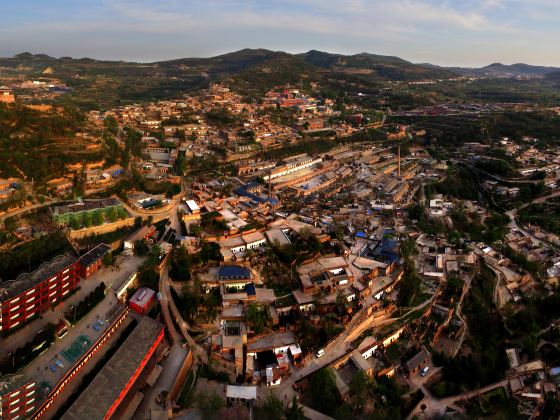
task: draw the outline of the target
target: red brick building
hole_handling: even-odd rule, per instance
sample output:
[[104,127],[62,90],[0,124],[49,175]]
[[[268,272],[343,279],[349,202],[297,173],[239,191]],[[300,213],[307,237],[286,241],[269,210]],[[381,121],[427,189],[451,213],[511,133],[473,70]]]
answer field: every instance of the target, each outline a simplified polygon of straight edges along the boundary
[[111,252],[110,246],[104,244],[100,244],[79,258],[79,274],[84,280],[92,276],[102,266],[103,258],[107,253]]
[[21,375],[9,375],[0,379],[0,418],[4,420],[14,420],[20,418],[27,418],[32,414],[36,406],[36,386],[35,382],[27,379]]
[[7,331],[17,327],[27,322],[34,316],[47,310],[57,304],[76,288],[79,282],[78,269],[79,264],[77,258],[69,254],[56,257],[52,261],[42,264],[35,272],[22,274],[14,280],[2,283],[0,287],[0,331]]
[[31,273],[23,273],[14,280],[0,284],[0,331],[8,331],[24,324],[38,314],[46,311],[66,298],[68,294],[78,286],[81,277],[85,279],[89,277],[98,270],[102,263],[103,257],[111,248],[104,244],[100,244],[79,259],[69,254],[61,255],[42,265],[36,270]]
[[164,325],[148,317],[143,317],[124,342],[97,374],[64,415],[67,420],[135,418],[134,413],[138,407],[134,403],[135,395],[145,387],[147,378],[154,369],[161,354],[164,335]]
[[155,291],[145,287],[142,287],[136,291],[129,301],[130,308],[137,312],[145,315],[149,312],[153,305],[155,301],[156,295]]

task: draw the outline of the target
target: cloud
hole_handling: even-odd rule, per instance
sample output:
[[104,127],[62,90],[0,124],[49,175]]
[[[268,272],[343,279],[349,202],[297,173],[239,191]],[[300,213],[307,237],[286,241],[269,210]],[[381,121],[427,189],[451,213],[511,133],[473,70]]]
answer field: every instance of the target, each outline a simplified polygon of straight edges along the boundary
[[[508,52],[519,54],[519,42],[538,44],[541,50],[548,48],[553,56],[556,50],[554,42],[560,35],[560,25],[554,25],[560,18],[560,0],[187,0],[51,0],[48,8],[42,7],[41,0],[28,0],[0,6],[0,15],[3,11],[11,17],[0,29],[0,53],[17,48],[32,50],[44,45],[65,55],[65,46],[72,45],[73,50],[79,50],[79,41],[83,40],[83,55],[91,54],[89,48],[97,54],[105,48],[107,55],[121,54],[129,48],[135,55],[146,45],[146,57],[175,56],[208,55],[234,48],[259,47],[301,51],[313,48],[341,52],[369,51],[417,58],[423,61],[439,56],[443,62],[450,56],[475,57],[479,50],[495,55],[497,61]],[[422,59],[421,54],[431,54]],[[528,55],[533,51],[522,51]]]

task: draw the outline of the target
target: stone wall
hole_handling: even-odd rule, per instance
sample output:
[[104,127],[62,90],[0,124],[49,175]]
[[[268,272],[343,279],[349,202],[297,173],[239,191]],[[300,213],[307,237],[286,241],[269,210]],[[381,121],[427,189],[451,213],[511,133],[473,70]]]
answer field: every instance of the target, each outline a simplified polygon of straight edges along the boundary
[[77,230],[70,230],[68,234],[70,239],[76,240],[95,235],[98,235],[107,233],[112,232],[121,228],[134,226],[135,220],[134,216],[128,218],[111,223],[107,223],[97,226],[93,226],[89,228],[84,228]]

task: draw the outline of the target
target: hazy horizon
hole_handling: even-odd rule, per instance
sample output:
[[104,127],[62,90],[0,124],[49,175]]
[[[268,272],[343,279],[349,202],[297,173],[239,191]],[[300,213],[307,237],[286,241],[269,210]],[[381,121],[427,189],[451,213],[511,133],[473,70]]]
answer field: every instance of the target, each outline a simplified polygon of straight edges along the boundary
[[444,66],[479,67],[498,62],[506,64],[519,63],[560,67],[560,55],[555,44],[560,37],[560,2],[552,0],[394,0],[387,2],[369,0],[272,0],[265,3],[254,0],[191,0],[187,2],[176,0],[100,0],[53,0],[47,5],[37,0],[0,5],[0,12],[9,18],[0,29],[0,56],[11,56],[26,51],[54,56],[86,57],[104,60],[151,62],[190,57],[210,57],[247,48],[258,48],[295,53],[317,50],[348,55],[362,52],[399,57],[415,63],[429,63]]

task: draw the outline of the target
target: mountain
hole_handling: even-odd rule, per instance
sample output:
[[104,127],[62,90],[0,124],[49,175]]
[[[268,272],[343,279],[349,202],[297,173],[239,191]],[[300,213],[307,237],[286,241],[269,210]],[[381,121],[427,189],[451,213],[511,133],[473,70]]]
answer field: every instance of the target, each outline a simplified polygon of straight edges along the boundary
[[510,65],[505,65],[501,63],[494,63],[487,66],[476,68],[452,67],[445,68],[462,76],[476,77],[499,78],[523,78],[528,79],[545,77],[548,74],[560,70],[560,68],[541,66],[535,66],[522,63],[518,63]]
[[392,80],[415,81],[430,79],[441,79],[452,78],[458,76],[455,72],[441,68],[435,67],[431,68],[426,66],[418,65],[394,56],[387,56],[362,53],[350,55],[333,54],[312,50],[308,52],[300,55],[305,61],[318,67],[341,73],[359,75],[369,75],[374,78],[380,80]]
[[509,66],[497,63],[481,68],[442,67],[429,64],[416,64],[397,57],[362,53],[351,55],[335,54],[314,50],[299,54],[261,49],[245,49],[208,58],[185,58],[148,63],[99,60],[89,58],[53,57],[43,54],[22,53],[12,57],[0,58],[0,67],[4,76],[14,79],[55,77],[73,89],[72,101],[86,108],[100,108],[138,101],[167,99],[200,89],[212,82],[225,82],[244,95],[258,95],[280,85],[316,82],[331,92],[347,91],[372,92],[386,82],[399,81],[420,81],[452,79],[462,75],[486,78],[538,78],[547,83],[546,76],[559,69],[521,64],[516,64]]

